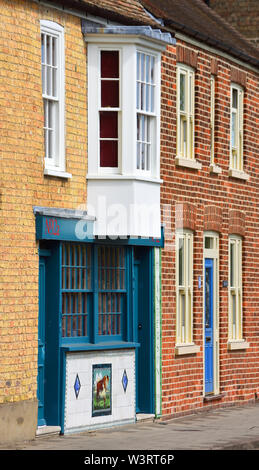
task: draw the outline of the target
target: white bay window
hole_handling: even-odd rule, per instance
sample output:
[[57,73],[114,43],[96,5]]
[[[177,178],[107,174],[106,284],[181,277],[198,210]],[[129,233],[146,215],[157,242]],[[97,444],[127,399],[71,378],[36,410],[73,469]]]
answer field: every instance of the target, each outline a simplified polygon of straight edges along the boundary
[[[83,29],[88,47],[88,172],[88,209],[96,216],[95,235],[140,236],[161,237],[160,202],[160,85],[161,52],[165,49],[169,36],[159,32],[153,33],[151,28],[118,26],[103,28],[94,27],[86,24]],[[113,214],[118,213],[116,229],[109,224],[109,214]],[[103,212],[104,206],[107,212],[100,214],[100,207]],[[148,214],[149,220],[144,219]],[[137,223],[138,218],[142,224]]]

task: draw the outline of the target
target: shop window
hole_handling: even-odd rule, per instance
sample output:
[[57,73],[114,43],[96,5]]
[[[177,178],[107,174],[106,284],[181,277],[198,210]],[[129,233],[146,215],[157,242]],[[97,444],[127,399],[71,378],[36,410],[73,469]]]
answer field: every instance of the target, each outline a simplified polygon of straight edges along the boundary
[[62,337],[67,340],[72,341],[83,340],[87,342],[109,341],[113,339],[122,340],[125,336],[125,326],[127,306],[127,251],[126,247],[88,246],[83,244],[69,243],[62,243],[62,251],[61,280],[62,286]]

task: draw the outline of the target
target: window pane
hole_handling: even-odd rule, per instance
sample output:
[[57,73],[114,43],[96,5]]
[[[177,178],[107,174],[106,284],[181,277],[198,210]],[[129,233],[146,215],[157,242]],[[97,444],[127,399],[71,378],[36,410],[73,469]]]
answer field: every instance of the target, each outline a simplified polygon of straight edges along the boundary
[[47,63],[48,65],[52,65],[52,39],[51,37],[47,35],[46,38],[46,44],[47,52],[46,50]]
[[144,82],[145,78],[145,55],[143,54],[141,54],[141,81]]
[[154,84],[154,74],[155,60],[154,56],[151,56],[151,83]]
[[118,142],[116,141],[111,141],[101,140],[100,143],[100,166],[103,167],[118,167]]
[[233,287],[234,287],[234,265],[235,267],[234,260],[234,249],[235,247],[233,243],[231,243],[230,246],[230,286]]
[[213,249],[213,244],[214,240],[213,237],[205,237],[205,248],[208,249]]
[[119,51],[101,51],[101,78],[119,78]]
[[117,112],[100,112],[100,137],[103,138],[117,138],[118,136],[118,116]]
[[180,75],[180,109],[181,111],[185,111],[185,105],[186,107],[185,100],[185,75],[181,74]]
[[184,285],[184,240],[183,238],[179,238],[179,250],[178,254],[179,266],[179,284],[180,286]]
[[41,36],[41,60],[44,65],[46,59],[45,58],[45,49],[44,40],[45,36],[43,33]]
[[189,112],[192,113],[193,111],[193,97],[192,93],[193,87],[193,76],[191,73],[189,76]]
[[212,326],[211,323],[211,317],[210,298],[211,295],[210,290],[211,285],[210,280],[210,269],[212,268],[206,268],[205,273],[205,297],[206,301],[205,302],[205,324],[206,328],[210,328]]
[[106,108],[118,108],[119,106],[119,81],[112,81],[108,80],[106,81],[102,80],[101,85],[101,107]]
[[234,112],[232,112],[232,147],[236,147],[236,136],[237,134],[236,132],[237,128],[236,130],[237,124],[236,113]]
[[238,90],[236,89],[232,89],[232,107],[236,109],[237,109],[238,105]]
[[234,340],[236,337],[236,297],[235,293],[232,292],[231,295],[231,307],[232,317],[233,335]]

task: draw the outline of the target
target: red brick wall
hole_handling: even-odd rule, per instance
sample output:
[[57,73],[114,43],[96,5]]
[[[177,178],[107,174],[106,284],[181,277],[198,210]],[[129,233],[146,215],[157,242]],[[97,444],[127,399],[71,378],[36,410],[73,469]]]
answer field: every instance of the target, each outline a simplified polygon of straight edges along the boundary
[[[186,52],[183,43],[177,49],[170,47],[164,55],[162,65],[161,153],[161,177],[164,181],[161,193],[161,204],[171,207],[171,225],[173,233],[179,222],[179,216],[174,215],[176,204],[183,204],[182,221],[187,228],[191,228],[195,223],[194,240],[194,281],[193,328],[195,344],[200,346],[200,352],[189,356],[175,356],[176,330],[175,252],[172,243],[167,243],[162,253],[162,411],[164,416],[169,416],[208,406],[203,399],[203,289],[198,289],[198,277],[203,275],[203,230],[215,230],[219,231],[220,301],[219,309],[220,345],[220,392],[224,396],[211,404],[214,406],[256,399],[254,394],[259,392],[259,195],[259,162],[258,158],[259,112],[258,74],[220,57],[188,44]],[[192,60],[196,68],[195,79],[195,157],[202,165],[201,171],[175,166],[176,148],[176,61],[180,59],[186,62]],[[243,234],[243,336],[249,343],[249,349],[240,351],[228,351],[228,288],[223,286],[223,280],[228,280],[228,235],[233,232]],[[244,100],[244,171],[250,175],[249,181],[228,177],[230,141],[230,82],[234,78],[246,86]],[[215,164],[221,167],[222,174],[211,174],[209,169],[210,163],[210,78],[212,72],[216,75]]]

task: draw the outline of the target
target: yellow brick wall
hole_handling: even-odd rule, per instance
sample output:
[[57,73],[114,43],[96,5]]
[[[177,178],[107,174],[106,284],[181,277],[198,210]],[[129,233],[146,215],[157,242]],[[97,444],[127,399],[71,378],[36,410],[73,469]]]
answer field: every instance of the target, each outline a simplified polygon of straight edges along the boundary
[[[81,19],[56,10],[41,6],[31,1],[10,0],[0,0],[0,403],[35,399],[37,390],[38,286],[38,248],[35,238],[35,219],[33,213],[33,206],[42,206],[64,208],[85,208],[86,197],[87,147],[87,117],[86,48],[81,31]],[[65,27],[65,77],[66,85],[65,112],[66,135],[65,139],[66,171],[72,173],[72,179],[66,180],[43,176],[44,145],[43,126],[43,108],[41,92],[41,56],[40,19],[52,20]]]

